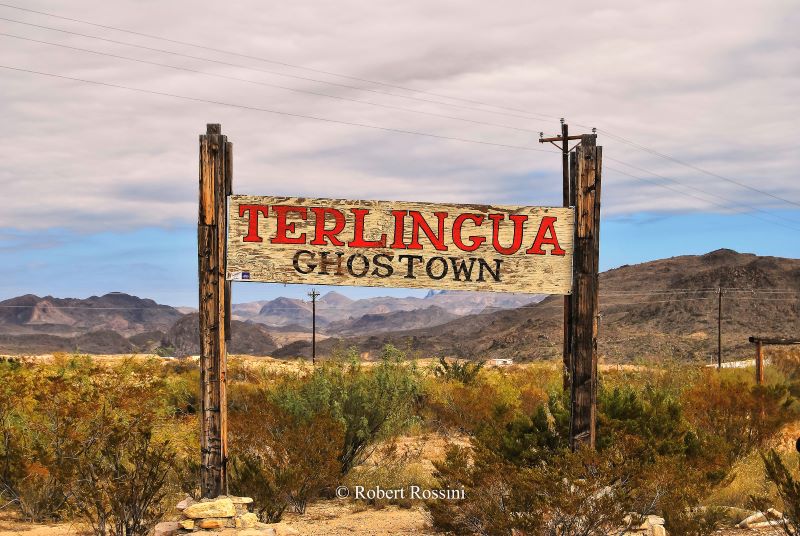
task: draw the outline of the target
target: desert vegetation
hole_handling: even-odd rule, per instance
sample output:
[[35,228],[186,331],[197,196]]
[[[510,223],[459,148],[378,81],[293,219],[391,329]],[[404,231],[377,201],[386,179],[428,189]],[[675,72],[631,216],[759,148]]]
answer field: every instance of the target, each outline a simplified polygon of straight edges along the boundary
[[[336,486],[464,490],[459,500],[400,498],[347,499],[364,508],[383,508],[390,504],[423,510],[433,531],[454,534],[611,535],[641,524],[648,515],[661,516],[670,534],[703,535],[740,520],[731,512],[776,509],[784,514],[779,530],[797,534],[800,495],[797,454],[780,447],[779,432],[799,419],[800,376],[797,353],[776,351],[764,386],[754,385],[752,370],[713,370],[679,363],[603,370],[598,393],[598,452],[568,449],[569,402],[556,367],[546,363],[500,368],[442,360],[428,364],[413,361],[401,350],[386,346],[377,362],[363,363],[356,352],[343,351],[317,365],[232,358],[229,364],[230,492],[255,498],[254,511],[265,523],[303,514],[310,504],[336,500]],[[194,361],[133,358],[104,362],[86,356],[61,354],[46,362],[22,359],[0,362],[0,505],[31,521],[77,520],[95,535],[143,536],[186,495],[198,495],[198,370]],[[433,451],[425,451],[425,444],[440,445]]]

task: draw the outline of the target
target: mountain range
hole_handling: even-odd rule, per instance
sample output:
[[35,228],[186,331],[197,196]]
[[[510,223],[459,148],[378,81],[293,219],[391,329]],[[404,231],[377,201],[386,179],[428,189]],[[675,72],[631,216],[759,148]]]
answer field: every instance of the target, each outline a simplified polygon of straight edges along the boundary
[[[616,362],[652,358],[673,358],[706,361],[716,358],[717,310],[722,303],[722,338],[724,353],[739,358],[750,354],[749,335],[800,337],[800,260],[718,250],[704,255],[681,256],[613,269],[600,274],[599,355]],[[420,356],[457,356],[472,359],[511,357],[519,361],[558,357],[561,352],[563,322],[562,297],[446,291],[430,293],[424,297],[351,299],[337,292],[327,293],[317,301],[318,327],[318,354],[323,356],[337,349],[353,347],[374,358],[385,344],[392,344]],[[0,302],[0,353],[31,354],[76,350],[91,353],[165,352],[180,355],[199,353],[197,314],[121,293],[83,299],[23,296]],[[307,358],[310,354],[311,303],[283,297],[270,300],[233,305],[231,353]]]

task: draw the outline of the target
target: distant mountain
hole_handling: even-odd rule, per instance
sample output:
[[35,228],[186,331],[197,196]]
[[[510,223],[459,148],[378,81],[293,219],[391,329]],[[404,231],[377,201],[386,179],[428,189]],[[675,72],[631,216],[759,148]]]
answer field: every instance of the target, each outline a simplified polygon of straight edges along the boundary
[[[228,346],[228,352],[232,354],[244,354],[258,356],[267,356],[278,347],[265,327],[255,324],[231,320],[231,340]],[[173,349],[176,355],[198,355],[200,351],[199,343],[200,335],[198,314],[190,314],[180,319],[165,335],[161,343],[162,347]]]
[[[729,250],[718,250],[705,255],[677,257],[617,268],[600,274],[601,312],[598,347],[600,356],[617,362],[648,358],[709,361],[716,355],[717,310],[717,288],[735,289],[723,294],[723,347],[729,358],[748,357],[753,351],[747,339],[752,335],[797,337],[800,333],[800,260],[744,254]],[[524,361],[560,356],[562,343],[562,297],[553,296],[536,305],[462,317],[438,326],[347,338],[330,338],[318,344],[318,353],[324,354],[333,348],[354,346],[363,352],[377,353],[387,342],[427,356],[446,355],[477,359],[496,357],[511,357]],[[753,293],[747,289],[758,289],[763,292]]]
[[154,300],[140,298],[122,293],[110,293],[103,296],[94,296],[85,299],[42,297],[29,294],[0,302],[0,332],[8,334],[22,334],[45,333],[66,336],[75,336],[93,331],[114,331],[124,336],[128,336],[147,331],[167,329],[184,315],[173,307],[157,304]]
[[[476,313],[489,309],[499,309],[512,308],[541,300],[544,296],[528,294],[508,294],[500,293],[452,291],[430,292],[424,298],[410,297],[381,297],[353,300],[333,290],[318,299],[316,308],[318,328],[333,323],[338,326],[342,326],[365,315],[383,315],[396,312],[425,310],[433,306],[439,307],[451,317]],[[236,304],[231,307],[235,319],[263,324],[273,327],[280,327],[292,325],[311,327],[312,318],[310,301],[281,297],[273,300]],[[427,325],[423,319],[427,316],[423,313],[416,325]],[[415,325],[406,314],[407,328]]]
[[405,330],[417,328],[434,326],[446,323],[460,316],[449,312],[441,307],[433,305],[427,308],[408,311],[396,311],[388,313],[372,314],[366,314],[356,318],[331,322],[324,329],[325,333],[332,336],[347,336]]

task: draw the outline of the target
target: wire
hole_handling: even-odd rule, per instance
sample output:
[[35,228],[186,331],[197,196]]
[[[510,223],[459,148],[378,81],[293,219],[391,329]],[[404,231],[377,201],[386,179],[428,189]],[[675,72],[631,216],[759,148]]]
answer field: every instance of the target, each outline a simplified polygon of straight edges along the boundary
[[423,115],[467,122],[482,125],[508,129],[523,132],[536,134],[533,130],[506,125],[434,113],[425,111],[345,97],[273,84],[235,77],[201,71],[189,68],[134,58],[88,49],[24,37],[0,32],[0,36],[8,37],[58,47],[134,62],[199,74],[205,76],[242,82],[257,85],[340,100]]
[[[326,75],[383,86],[410,92],[423,94],[485,106],[496,107],[496,106],[479,101],[470,100],[392,84],[380,81],[372,80],[294,64],[212,47],[195,43],[183,41],[121,28],[34,10],[0,2],[0,6],[38,14],[69,21],[144,37],[148,38],[230,55],[293,68]],[[540,115],[539,119],[552,119],[555,117],[521,110],[516,110],[535,115]],[[476,109],[481,112],[496,113],[492,111]],[[400,97],[402,96],[391,93],[385,94]],[[360,90],[365,88],[355,88]]]
[[382,131],[421,136],[439,139],[514,149],[532,151],[553,153],[554,151],[529,147],[483,141],[394,128],[332,119],[316,116],[301,114],[258,107],[192,97],[171,93],[157,91],[86,79],[15,67],[0,65],[0,68],[21,72],[109,87],[148,94],[162,96],[191,101],[280,115],[315,120],[329,123],[373,129]]
[[760,194],[800,207],[800,202],[796,202],[757,188],[752,187],[747,184],[704,169],[700,167],[660,152],[604,130],[597,129],[607,135],[622,142],[659,157],[719,179]]
[[[233,63],[157,48],[106,38],[26,22],[0,17],[0,20],[38,28],[82,37],[150,51],[163,53],[190,59],[223,65],[283,77],[324,84],[358,91],[362,91],[399,98],[469,110],[487,112],[482,110],[444,102],[408,96],[377,90],[306,77],[251,67],[245,65]],[[511,114],[498,114],[502,116]]]
[[[631,174],[617,168],[606,165],[605,168],[635,179],[637,180],[646,182],[672,191],[682,195],[694,198],[703,202],[712,204],[725,210],[729,210],[728,206],[706,199],[697,196],[687,192],[673,188],[667,185]],[[743,212],[744,215],[749,216],[767,223],[777,225],[796,231],[800,232],[800,228],[793,227],[776,221],[766,219],[749,212]]]
[[730,198],[709,192],[681,182],[677,180],[615,158],[603,155],[605,160],[613,161],[637,170],[671,182],[678,185],[701,193],[705,195],[718,198],[738,206],[762,213],[772,217],[779,218],[794,223],[800,224],[800,221],[790,218],[750,205],[736,201]]
[[[527,110],[445,95],[403,86],[312,68],[290,63],[208,46],[135,31],[89,21],[21,7],[0,2],[0,6],[68,21],[172,43],[288,67],[392,88],[415,93],[424,94],[487,107],[527,114],[523,116],[512,114],[502,114],[483,109],[470,108],[437,101],[433,101],[360,87],[342,85],[328,81],[294,77],[301,79],[341,86],[361,91],[369,91],[401,98],[406,98],[448,106],[453,106],[480,112],[511,116],[524,119],[553,119],[557,116],[532,112]],[[597,129],[612,138],[641,150],[716,178],[793,205],[800,207],[800,202],[796,202],[702,168],[605,130]],[[96,39],[100,38],[8,19],[1,19],[9,21]],[[268,72],[280,76],[292,76],[282,73]],[[156,49],[150,49],[172,54],[178,53]],[[215,61],[210,59],[192,57],[204,61]],[[140,46],[127,43],[112,41],[130,46]],[[585,128],[593,128],[586,125],[576,124]],[[237,66],[246,69],[253,69],[245,66]]]

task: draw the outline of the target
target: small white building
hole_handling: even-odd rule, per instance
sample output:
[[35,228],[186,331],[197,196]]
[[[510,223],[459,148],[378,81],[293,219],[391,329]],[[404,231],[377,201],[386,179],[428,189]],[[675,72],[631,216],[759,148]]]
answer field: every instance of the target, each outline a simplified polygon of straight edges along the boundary
[[509,366],[513,365],[513,359],[511,358],[494,358],[489,361],[490,365],[495,366]]

